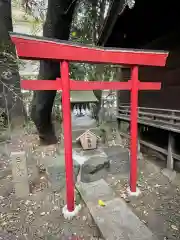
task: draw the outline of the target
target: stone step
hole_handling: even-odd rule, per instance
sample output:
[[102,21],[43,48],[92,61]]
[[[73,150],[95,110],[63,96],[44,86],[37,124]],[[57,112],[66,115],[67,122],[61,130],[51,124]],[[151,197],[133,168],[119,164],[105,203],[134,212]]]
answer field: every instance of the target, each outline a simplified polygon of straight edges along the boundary
[[[113,191],[103,179],[92,183],[78,183],[77,187],[93,218],[97,226],[100,230],[104,239],[111,240],[158,240],[156,236],[151,232],[145,224],[141,222],[139,218],[137,217],[123,200],[115,197],[115,195]],[[101,200],[105,202],[105,206],[103,207],[98,205],[98,200]]]
[[96,123],[95,119],[93,119],[90,117],[86,116],[78,117],[72,116],[72,130],[84,128],[87,129],[91,128],[95,128],[97,124]]

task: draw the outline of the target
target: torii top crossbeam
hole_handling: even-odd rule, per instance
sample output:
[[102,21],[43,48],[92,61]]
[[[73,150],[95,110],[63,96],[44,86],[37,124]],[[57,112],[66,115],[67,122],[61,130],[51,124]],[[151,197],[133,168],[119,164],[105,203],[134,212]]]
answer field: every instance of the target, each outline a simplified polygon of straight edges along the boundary
[[[168,53],[163,51],[157,51],[137,50],[105,48],[94,48],[90,46],[84,45],[78,45],[72,42],[46,38],[44,37],[34,37],[27,35],[22,35],[11,33],[11,37],[16,46],[19,58],[26,59],[38,60],[43,59],[48,59],[65,60],[79,62],[98,63],[130,65],[139,65],[160,66],[164,66],[165,64]],[[26,47],[28,42],[28,48]]]
[[[25,80],[21,81],[21,87],[25,89],[34,90],[62,90],[62,102],[63,116],[64,138],[66,170],[67,202],[67,209],[70,213],[74,211],[74,192],[73,173],[72,150],[71,120],[70,103],[70,90],[94,90],[96,89],[131,90],[131,139],[130,156],[131,160],[130,169],[130,189],[133,194],[136,194],[137,164],[137,120],[138,114],[137,110],[138,104],[138,90],[161,90],[161,83],[156,82],[140,82],[138,79],[138,66],[142,65],[151,66],[165,66],[166,61],[168,54],[167,52],[163,52],[139,50],[116,49],[100,48],[94,48],[82,45],[77,45],[71,42],[58,41],[53,39],[49,39],[29,36],[27,35],[11,34],[11,37],[16,46],[18,56],[22,59],[42,60],[41,59],[57,60],[61,62],[61,80],[59,77],[55,80],[37,80],[33,81]],[[131,75],[131,79],[127,82],[90,82],[69,80],[69,61],[95,63],[104,63],[124,65],[128,65],[132,68]]]

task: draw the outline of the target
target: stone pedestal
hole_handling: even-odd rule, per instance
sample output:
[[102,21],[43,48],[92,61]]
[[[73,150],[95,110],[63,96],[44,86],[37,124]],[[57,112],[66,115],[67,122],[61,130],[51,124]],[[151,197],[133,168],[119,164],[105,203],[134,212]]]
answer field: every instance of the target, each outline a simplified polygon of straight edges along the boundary
[[[53,158],[49,157],[45,162],[46,171],[48,175],[49,185],[49,187],[51,187],[53,191],[59,191],[63,188],[64,188],[66,183],[66,179],[65,164],[64,155],[57,155],[56,158]],[[76,182],[80,167],[74,160],[74,181]]]
[[99,180],[102,178],[106,178],[108,174],[122,174],[123,177],[129,174],[130,165],[129,162],[129,151],[120,147],[121,146],[114,146],[106,148],[101,148],[94,150],[81,151],[77,151],[75,155],[76,157],[77,162],[79,157],[80,159],[79,164],[81,165],[80,178],[81,182],[85,182],[85,183]]

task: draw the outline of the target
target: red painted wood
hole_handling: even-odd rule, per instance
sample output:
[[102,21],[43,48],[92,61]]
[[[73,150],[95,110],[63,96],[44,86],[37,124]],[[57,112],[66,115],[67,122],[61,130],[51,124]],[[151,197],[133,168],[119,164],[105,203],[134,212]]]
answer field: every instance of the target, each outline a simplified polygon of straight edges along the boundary
[[62,85],[60,81],[54,80],[21,80],[21,88],[27,90],[58,90],[62,89]]
[[71,88],[71,90],[104,90],[108,89],[115,90],[130,90],[131,88],[131,83],[129,82],[123,82],[125,83],[119,82],[97,82],[99,81],[92,82],[80,81],[76,81],[72,80],[70,84]]
[[72,150],[72,135],[71,118],[70,97],[70,88],[69,69],[69,65],[67,61],[63,61],[61,65],[61,69],[62,89],[62,100],[63,120],[64,138],[65,158],[66,178],[66,194],[67,208],[69,212],[75,211],[74,210],[74,173],[73,169]]
[[75,45],[65,44],[65,43],[49,41],[45,40],[25,38],[16,36],[11,36],[12,39],[16,46],[17,51],[19,58],[30,59],[52,59],[73,61],[80,62],[107,63],[115,64],[138,65],[165,66],[166,61],[168,54],[167,52],[154,52],[138,51],[132,50],[132,51],[124,49],[116,50],[118,49],[109,49],[103,48],[101,49]]
[[131,192],[136,192],[137,173],[137,131],[138,125],[137,127],[138,109],[138,68],[139,67],[135,66],[132,68],[131,77],[132,84],[131,97],[131,130],[130,128],[131,134],[131,144],[130,149],[131,155],[130,162],[131,160],[130,169],[130,188]]
[[[14,36],[12,36],[12,40],[16,44],[17,52],[20,58],[29,59],[55,59],[60,61],[63,60],[61,67],[61,80],[59,77],[55,80],[34,80],[36,81],[24,80],[21,81],[21,87],[28,90],[62,90],[62,104],[63,114],[64,136],[66,171],[66,187],[67,207],[69,211],[74,211],[74,189],[73,172],[72,149],[72,136],[70,104],[70,90],[102,90],[106,89],[121,90],[131,90],[131,146],[130,150],[131,154],[130,181],[130,188],[132,192],[136,192],[137,168],[137,120],[138,114],[137,110],[138,104],[138,90],[161,90],[161,83],[153,82],[140,82],[138,79],[138,65],[164,66],[168,55],[168,53],[163,52],[163,53],[139,51],[119,50],[100,49],[85,47],[87,46],[78,46],[69,44],[50,41],[33,39]],[[93,62],[104,63],[118,64],[133,65],[131,76],[131,80],[127,82],[95,82],[75,81],[69,79],[69,66],[66,60],[71,61]]]
[[[130,81],[126,82],[91,82],[79,81],[71,80],[70,83],[70,89],[73,90],[103,90],[107,89],[112,90],[131,90],[131,83]],[[27,90],[62,90],[62,83],[60,79],[56,79],[58,80],[21,80],[21,88]],[[161,83],[147,82],[139,82],[138,85],[138,89],[141,90],[160,90],[161,88]]]
[[160,90],[161,88],[161,83],[159,82],[139,82],[138,85],[138,90]]

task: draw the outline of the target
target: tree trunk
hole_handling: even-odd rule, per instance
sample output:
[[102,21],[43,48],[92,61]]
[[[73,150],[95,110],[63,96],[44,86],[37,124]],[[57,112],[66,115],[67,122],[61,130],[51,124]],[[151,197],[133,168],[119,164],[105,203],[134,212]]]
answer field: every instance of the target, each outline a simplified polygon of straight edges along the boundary
[[[43,35],[46,37],[59,39],[64,40],[68,40],[70,32],[72,19],[76,1],[70,0],[48,0],[48,7],[46,19],[43,29]],[[41,144],[45,144],[49,145],[57,142],[52,123],[51,114],[55,96],[56,96],[56,91],[36,91],[33,98],[31,116],[37,128],[41,142]],[[60,76],[60,63],[52,60],[53,61],[40,61],[40,70],[39,75],[40,79],[55,79]]]
[[96,30],[97,20],[97,5],[98,1],[96,0],[92,0],[92,43],[95,44],[96,42],[96,34],[97,32],[96,33],[97,28]]
[[[92,36],[93,44],[95,44],[97,39],[97,34],[100,33],[96,31],[98,30],[99,32],[99,26],[101,26],[103,24],[104,20],[104,15],[106,4],[106,0],[101,0],[99,8],[100,12],[98,16],[97,11],[98,0],[92,0],[92,22],[93,20],[92,29]],[[94,93],[99,102],[96,103],[95,110],[95,117],[97,122],[99,123],[99,114],[101,109],[101,105],[102,91],[100,90],[95,90]],[[99,80],[103,80],[104,74],[104,64],[97,64],[95,68],[96,73],[95,74],[95,81]]]
[[104,15],[106,8],[107,4],[107,0],[101,0],[100,3],[100,12],[98,22],[98,38],[99,36],[99,35],[103,25],[104,25]]
[[20,86],[20,78],[18,69],[17,58],[14,44],[13,44],[9,35],[8,31],[13,31],[12,23],[11,10],[11,0],[0,0],[0,107],[7,119],[9,119],[13,127],[22,126],[24,123],[25,117],[24,119],[25,114],[24,110]]
[[[99,113],[101,108],[101,104],[102,92],[101,90],[95,90],[93,91],[95,95],[98,100],[97,104],[96,102],[95,111],[95,118],[98,124],[99,124]],[[105,69],[103,69],[104,65],[102,64],[98,64],[97,66],[96,64],[95,72],[96,70],[95,77],[95,81],[103,80],[104,74],[103,70]]]

